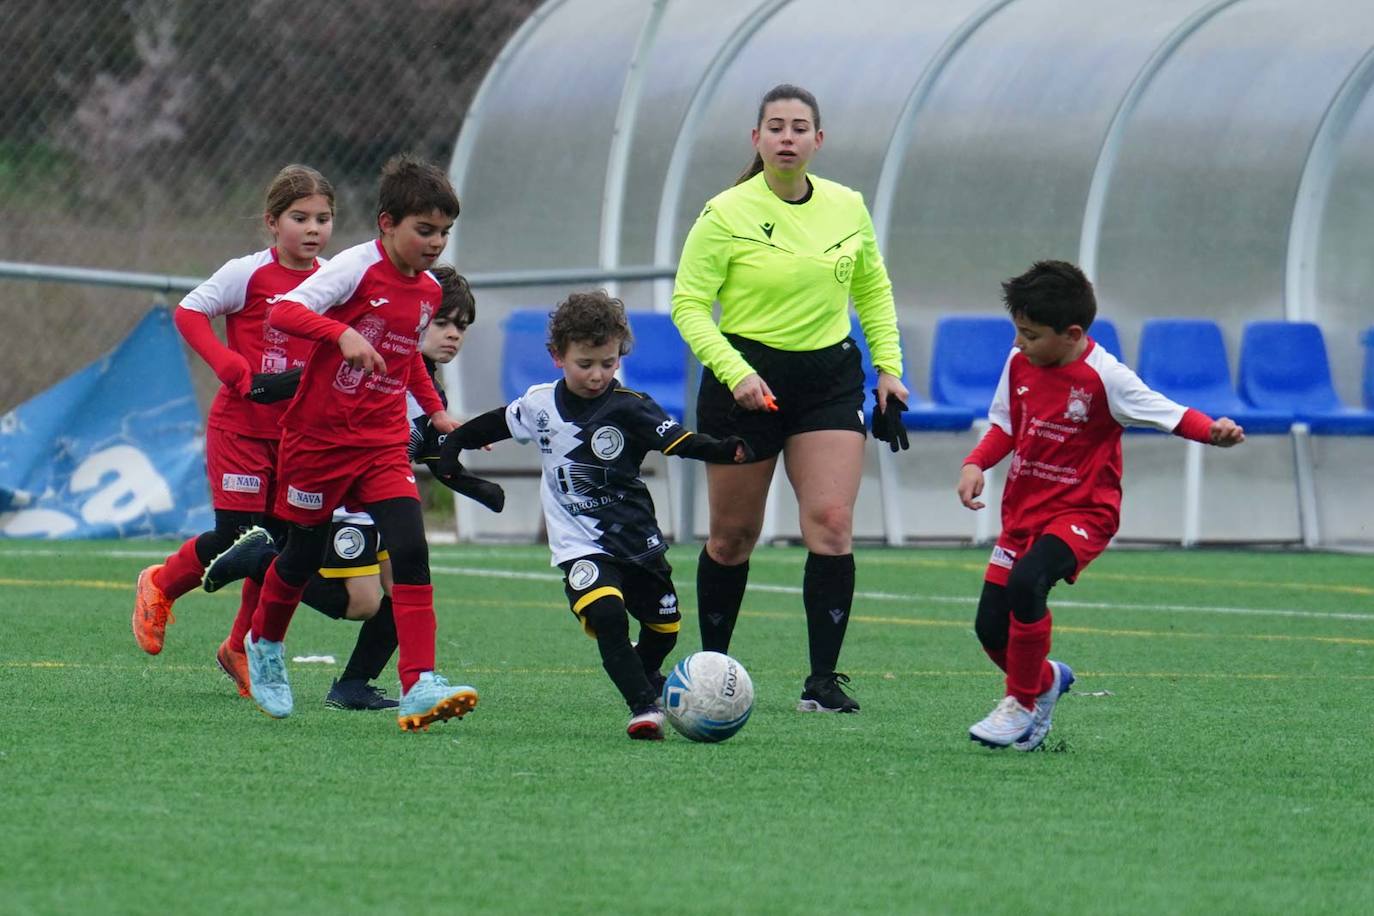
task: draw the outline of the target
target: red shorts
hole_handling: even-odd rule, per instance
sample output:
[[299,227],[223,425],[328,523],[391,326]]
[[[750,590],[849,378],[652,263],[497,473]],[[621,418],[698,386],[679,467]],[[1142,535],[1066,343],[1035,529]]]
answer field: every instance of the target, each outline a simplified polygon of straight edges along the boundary
[[213,507],[220,510],[259,513],[268,511],[275,488],[279,440],[253,437],[226,430],[211,427],[206,430],[206,460]]
[[336,507],[347,505],[360,508],[370,503],[393,498],[420,498],[405,442],[387,446],[346,446],[287,431],[282,440],[277,473],[278,484],[273,514],[286,521],[307,526],[315,526],[329,521]]
[[1043,535],[1052,535],[1063,541],[1073,553],[1077,561],[1076,570],[1065,580],[1072,584],[1082,571],[1105,550],[1115,533],[1115,527],[1099,516],[1091,514],[1066,514],[1052,519],[1041,528],[1033,530],[1026,529],[1003,531],[994,547],[985,575],[985,582],[1005,586],[1015,563]]

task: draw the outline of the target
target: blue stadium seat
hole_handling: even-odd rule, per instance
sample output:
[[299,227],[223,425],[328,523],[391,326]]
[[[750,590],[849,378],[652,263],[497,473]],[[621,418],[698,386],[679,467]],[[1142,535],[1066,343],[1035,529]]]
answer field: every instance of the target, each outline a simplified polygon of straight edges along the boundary
[[1362,388],[1364,405],[1367,409],[1374,410],[1374,326],[1372,326],[1361,335],[1361,340],[1365,348],[1365,352]]
[[688,355],[686,344],[667,313],[632,311],[628,315],[635,340],[633,349],[622,361],[621,377],[625,387],[647,394],[669,415],[680,422],[689,424],[684,416]]
[[1250,407],[1241,400],[1233,387],[1225,344],[1220,327],[1214,321],[1202,319],[1151,319],[1142,324],[1137,372],[1147,385],[1182,405],[1195,408],[1215,418],[1227,416],[1243,426],[1247,433],[1288,433],[1294,418],[1291,410],[1271,410]]
[[[915,431],[959,431],[969,429],[976,418],[975,412],[969,408],[935,404],[924,397],[909,384],[908,410],[903,416],[905,428]],[[871,393],[877,386],[877,370],[873,365],[870,351],[857,316],[851,315],[851,336],[858,346],[865,373],[865,421],[871,427],[874,405]]]
[[1109,319],[1098,317],[1093,322],[1087,334],[1099,345],[1119,360],[1125,362],[1117,329],[1114,323]]
[[986,416],[1015,337],[1014,325],[1006,316],[948,316],[938,319],[935,329],[931,363],[931,397],[937,404],[971,409],[979,419]]
[[1246,324],[1243,331],[1239,371],[1239,394],[1249,403],[1262,408],[1291,411],[1299,421],[1306,423],[1314,435],[1374,435],[1374,411],[1347,406],[1341,401],[1334,388],[1326,348],[1320,327],[1312,322],[1256,321]]
[[546,348],[549,311],[542,309],[519,309],[509,313],[503,323],[504,334],[501,367],[502,397],[508,402],[522,395],[533,385],[556,381],[562,377],[562,373],[554,364]]

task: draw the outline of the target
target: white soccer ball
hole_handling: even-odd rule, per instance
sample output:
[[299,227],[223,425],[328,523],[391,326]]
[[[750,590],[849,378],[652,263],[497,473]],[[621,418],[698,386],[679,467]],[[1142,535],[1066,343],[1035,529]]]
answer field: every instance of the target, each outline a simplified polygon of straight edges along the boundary
[[752,712],[754,691],[750,675],[736,659],[722,653],[703,651],[687,656],[676,664],[667,678],[663,691],[663,702],[667,719],[678,732],[691,740],[703,742],[719,742],[731,737],[743,727]]

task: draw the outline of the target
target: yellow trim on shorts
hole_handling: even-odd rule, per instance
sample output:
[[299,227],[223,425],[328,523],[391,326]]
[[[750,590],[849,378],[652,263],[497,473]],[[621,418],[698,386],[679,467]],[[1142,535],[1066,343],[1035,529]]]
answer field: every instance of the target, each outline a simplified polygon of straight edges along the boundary
[[319,569],[318,573],[321,577],[334,579],[362,577],[372,575],[380,575],[380,566],[375,564],[357,567],[328,567]]
[[389,560],[389,551],[384,548],[377,550],[376,555],[379,562]]
[[604,586],[586,593],[572,606],[573,613],[580,615],[582,610],[592,603],[605,597],[612,596],[619,597],[623,603],[624,597],[620,589],[610,586]]
[[678,633],[680,630],[680,621],[673,621],[665,623],[655,623],[646,621],[642,621],[642,625],[655,632],[662,633]]
[[623,601],[623,593],[617,588],[610,586],[604,586],[585,594],[573,605],[571,609],[575,616],[581,624],[584,632],[590,638],[596,639],[597,634],[580,612],[592,603],[603,598],[613,596],[618,597]]

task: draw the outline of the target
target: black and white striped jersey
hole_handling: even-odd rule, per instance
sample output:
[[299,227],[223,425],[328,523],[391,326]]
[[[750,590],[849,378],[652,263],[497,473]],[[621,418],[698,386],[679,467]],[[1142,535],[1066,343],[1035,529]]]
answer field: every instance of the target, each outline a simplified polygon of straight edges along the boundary
[[595,553],[634,562],[665,552],[666,546],[656,518],[653,501],[640,475],[641,464],[649,450],[669,454],[694,435],[668,416],[650,396],[617,387],[594,399],[584,399],[570,393],[563,382],[535,385],[505,408],[506,425],[517,442],[538,444],[542,458],[541,497],[554,565]]

